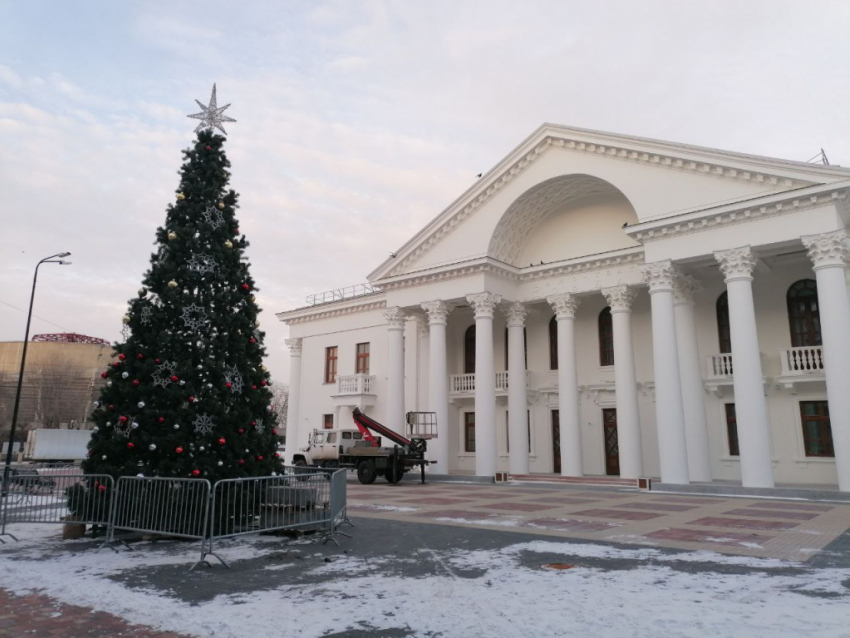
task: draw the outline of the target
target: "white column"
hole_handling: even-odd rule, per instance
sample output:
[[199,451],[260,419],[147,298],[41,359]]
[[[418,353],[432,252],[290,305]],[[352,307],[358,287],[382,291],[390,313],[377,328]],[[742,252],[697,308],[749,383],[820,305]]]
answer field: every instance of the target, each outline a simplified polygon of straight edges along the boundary
[[677,273],[670,260],[645,264],[642,269],[645,281],[650,286],[654,371],[656,398],[656,420],[662,483],[689,484],[688,462],[683,407],[673,304],[673,281]]
[[291,338],[284,340],[290,351],[290,370],[289,391],[287,415],[286,446],[284,461],[285,465],[291,465],[293,456],[300,444],[299,439],[299,416],[302,349],[302,338]]
[[622,285],[601,290],[608,303],[612,314],[615,384],[620,476],[624,478],[636,478],[643,476],[642,447],[637,389],[630,320],[632,302],[636,293],[626,285]]
[[404,335],[405,315],[400,307],[392,307],[384,310],[383,315],[387,324],[388,336],[387,398],[387,412],[384,425],[399,433],[403,434],[405,430],[404,385]]
[[342,406],[338,405],[334,407],[333,418],[333,425],[334,429],[339,429],[342,427],[341,420],[341,412]]
[[702,376],[695,321],[693,294],[698,287],[697,281],[691,277],[682,275],[674,283],[674,308],[682,394],[684,411],[689,477],[691,481],[707,482],[712,480],[708,429],[704,398],[705,393]]
[[521,302],[510,303],[504,310],[507,319],[508,337],[508,411],[509,415],[508,436],[510,445],[509,460],[510,474],[521,475],[529,473],[528,424],[528,399],[526,385],[525,342],[524,335],[525,321],[528,311]]
[[495,423],[495,377],[493,343],[493,318],[495,307],[501,302],[501,296],[484,292],[467,296],[467,300],[475,311],[476,328],[475,379],[475,411],[476,475],[491,477],[495,476],[497,457],[497,437]]
[[437,300],[424,303],[420,306],[427,312],[429,328],[429,381],[428,400],[429,410],[435,413],[437,422],[437,437],[428,443],[429,459],[437,460],[437,473],[449,475],[449,439],[451,431],[448,414],[448,376],[446,334],[447,318],[452,308],[443,301]]
[[764,392],[763,379],[752,289],[752,273],[757,260],[748,245],[715,253],[727,285],[732,353],[733,379],[742,481],[743,487],[774,487],[771,436]]
[[558,355],[558,375],[561,472],[563,476],[583,476],[578,383],[575,347],[575,313],[580,301],[571,292],[547,298],[547,301],[555,311],[557,323]]
[[850,384],[850,311],[844,267],[848,256],[847,236],[844,230],[814,236],[804,236],[802,240],[813,263],[817,284],[829,411],[839,489],[843,491],[850,491]]

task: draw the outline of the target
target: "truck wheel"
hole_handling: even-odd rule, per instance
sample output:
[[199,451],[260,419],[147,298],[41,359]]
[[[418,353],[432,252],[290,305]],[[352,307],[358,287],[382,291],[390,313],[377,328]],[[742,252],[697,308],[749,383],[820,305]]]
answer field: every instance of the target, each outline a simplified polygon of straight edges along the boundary
[[377,477],[376,467],[372,461],[364,460],[357,467],[357,476],[361,484],[366,484],[366,485],[374,483]]
[[385,471],[384,475],[388,483],[392,484],[396,484],[400,482],[404,473],[402,469],[395,467],[390,463]]

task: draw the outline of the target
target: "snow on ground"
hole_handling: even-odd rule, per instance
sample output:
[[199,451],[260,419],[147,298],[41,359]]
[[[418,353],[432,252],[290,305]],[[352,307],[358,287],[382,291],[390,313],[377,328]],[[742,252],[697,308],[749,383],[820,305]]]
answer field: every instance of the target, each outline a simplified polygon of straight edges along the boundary
[[[807,635],[847,638],[850,592],[842,582],[850,578],[850,570],[829,569],[813,570],[799,563],[702,552],[674,554],[647,547],[627,549],[595,544],[540,541],[519,543],[495,550],[420,550],[406,562],[431,562],[437,571],[406,578],[396,556],[362,559],[348,554],[315,567],[303,561],[306,574],[321,577],[315,585],[287,585],[284,565],[266,566],[282,579],[277,588],[226,595],[191,605],[160,589],[132,589],[110,578],[137,567],[175,564],[189,566],[188,552],[168,552],[165,545],[137,544],[134,551],[69,552],[67,544],[56,552],[58,529],[49,526],[21,525],[14,530],[24,541],[0,547],[0,586],[20,593],[35,588],[62,602],[90,607],[122,616],[128,621],[205,638],[244,638],[269,635],[310,638],[354,628],[380,635],[386,630],[404,628],[417,636],[476,637],[575,636],[600,638],[737,636],[781,638]],[[281,539],[260,536],[226,545],[225,558],[233,562],[281,551]],[[637,567],[604,569],[581,565],[590,560],[636,560]],[[554,554],[577,566],[565,571],[540,569]],[[291,548],[312,557],[316,550],[305,542]],[[706,569],[683,569],[683,562],[695,563]],[[196,578],[211,578],[209,571],[202,571]]]

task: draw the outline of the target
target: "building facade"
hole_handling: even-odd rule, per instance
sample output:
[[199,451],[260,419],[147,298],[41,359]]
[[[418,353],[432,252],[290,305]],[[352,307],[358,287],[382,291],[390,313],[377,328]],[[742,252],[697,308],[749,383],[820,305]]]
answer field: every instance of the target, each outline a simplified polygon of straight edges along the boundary
[[441,433],[428,450],[443,471],[491,476],[498,471],[527,474],[654,476],[669,484],[731,479],[751,488],[777,484],[833,484],[850,491],[850,305],[847,280],[850,169],[808,164],[547,124],[542,126],[367,277],[370,284],[312,297],[308,306],[277,314],[290,328],[291,366],[288,453],[305,444],[310,430],[351,425],[350,412],[356,406],[401,432],[406,410],[435,411]]

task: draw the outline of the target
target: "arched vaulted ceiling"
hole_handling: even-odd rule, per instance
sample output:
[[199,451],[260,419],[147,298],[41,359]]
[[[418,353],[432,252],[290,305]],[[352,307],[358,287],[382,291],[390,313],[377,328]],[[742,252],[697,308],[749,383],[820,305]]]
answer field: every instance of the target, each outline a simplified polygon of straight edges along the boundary
[[514,201],[503,214],[492,235],[488,250],[488,256],[516,266],[526,242],[537,226],[548,216],[569,207],[576,206],[588,201],[607,198],[625,199],[623,193],[609,182],[589,175],[578,174],[555,177],[545,181],[531,188]]

